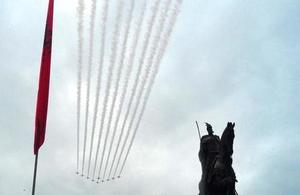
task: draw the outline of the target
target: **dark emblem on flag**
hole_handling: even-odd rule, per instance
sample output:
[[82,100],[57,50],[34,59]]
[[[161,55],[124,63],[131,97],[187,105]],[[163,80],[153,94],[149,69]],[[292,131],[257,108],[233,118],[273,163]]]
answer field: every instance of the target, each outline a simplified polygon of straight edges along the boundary
[[44,43],[44,49],[51,54],[52,38],[52,27],[48,27],[47,25],[45,32]]

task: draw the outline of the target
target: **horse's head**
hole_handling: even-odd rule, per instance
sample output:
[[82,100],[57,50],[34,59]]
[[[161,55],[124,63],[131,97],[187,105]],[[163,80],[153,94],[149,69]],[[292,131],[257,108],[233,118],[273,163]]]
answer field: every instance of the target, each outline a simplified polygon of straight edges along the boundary
[[226,127],[222,135],[221,140],[221,144],[223,152],[223,155],[230,157],[232,155],[233,151],[233,141],[235,136],[234,131],[235,123],[231,122],[228,122]]
[[233,130],[235,126],[235,123],[233,122],[228,122],[227,125],[226,129],[229,128],[227,129],[232,129]]

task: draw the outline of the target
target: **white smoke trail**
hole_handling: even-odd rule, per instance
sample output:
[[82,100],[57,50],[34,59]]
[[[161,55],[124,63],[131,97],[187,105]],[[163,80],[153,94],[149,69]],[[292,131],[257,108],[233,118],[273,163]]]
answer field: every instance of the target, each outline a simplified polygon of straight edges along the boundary
[[163,57],[167,47],[173,30],[179,13],[182,2],[182,0],[177,0],[174,10],[172,12],[169,27],[166,33],[163,38],[160,49],[159,50],[158,55],[154,64],[155,65],[154,69],[154,73],[153,73],[147,89],[140,114],[138,117],[138,120],[134,129],[133,135],[126,153],[125,158],[122,164],[121,171],[120,169],[119,178],[121,175],[123,170],[134,140],[141,121],[143,115],[145,110],[146,106],[148,100],[157,74],[160,66],[161,61]]
[[152,35],[153,27],[157,16],[158,10],[159,12],[159,7],[161,0],[156,0],[154,5],[152,15],[151,14],[149,25],[147,31],[146,30],[145,40],[143,44],[142,51],[139,61],[137,74],[136,75],[134,83],[133,90],[132,90],[124,120],[122,125],[121,132],[119,137],[117,146],[115,152],[111,167],[112,170],[112,168],[116,159],[116,157],[120,144],[120,142],[124,132],[126,123],[128,118],[129,114],[133,101],[140,78],[140,77],[145,60],[145,57],[147,52],[150,39],[150,38]]
[[147,82],[150,75],[153,64],[154,57],[157,51],[158,46],[159,48],[160,38],[162,37],[163,31],[165,24],[169,8],[171,4],[172,0],[167,0],[164,9],[161,13],[157,30],[157,32],[152,42],[154,43],[151,46],[150,55],[147,61],[147,64],[145,72],[146,74],[142,79],[142,84],[141,82],[140,90],[138,90],[137,99],[137,101],[134,107],[134,108],[131,120],[129,122],[127,134],[126,133],[125,140],[122,146],[120,155],[119,156],[115,170],[114,175],[115,176],[118,167],[127,142],[129,137],[130,131],[131,133],[133,123],[139,106],[142,98],[141,98],[146,86],[146,82]]
[[[119,123],[119,121],[122,111],[125,100],[125,96],[128,88],[128,85],[129,79],[131,75],[135,57],[137,49],[138,42],[141,32],[141,28],[143,24],[145,16],[146,10],[147,1],[144,1],[142,8],[141,14],[140,14],[138,22],[136,27],[137,27],[134,33],[134,36],[133,45],[129,56],[128,69],[126,74],[124,88],[120,100],[121,98],[121,101],[119,105],[118,111],[114,128],[114,132],[116,131]],[[110,168],[108,179],[110,178],[113,166],[113,163],[112,166]],[[111,141],[111,146],[113,143],[113,138]],[[121,136],[119,138],[118,144],[119,144]],[[116,154],[115,152],[114,159],[116,158]],[[110,157],[110,153],[109,151],[109,155]]]
[[83,0],[78,0],[77,14],[78,16],[78,24],[77,28],[78,34],[78,69],[77,78],[78,76],[77,85],[77,164],[76,173],[79,174],[79,144],[80,130],[80,126],[81,100],[82,77],[82,68],[83,40],[83,27],[84,19],[83,15],[84,11],[84,4]]
[[[105,0],[103,3],[103,9],[101,19],[101,25],[100,23],[101,29],[101,38],[100,53],[100,57],[98,70],[97,83],[95,99],[94,115],[93,116],[92,130],[90,146],[89,159],[88,164],[88,168],[87,177],[89,177],[90,170],[91,164],[92,153],[93,149],[94,137],[96,125],[97,118],[98,112],[99,101],[102,77],[102,73],[103,67],[105,46],[106,32],[106,25],[108,9],[108,0]],[[93,177],[92,182],[94,179],[94,174]]]
[[90,86],[91,78],[92,64],[93,54],[94,32],[95,20],[96,4],[96,0],[92,0],[92,4],[90,18],[90,28],[89,47],[88,68],[87,85],[86,107],[85,120],[84,142],[83,148],[83,152],[82,171],[82,176],[83,176],[85,161],[86,144],[87,136],[88,123],[89,111],[90,93]]
[[[113,76],[113,72],[115,64],[117,53],[117,49],[119,38],[121,22],[124,4],[123,0],[120,0],[120,2],[118,5],[117,11],[117,15],[115,29],[113,36],[112,45],[112,51],[110,59],[110,64],[106,89],[105,91],[104,106],[102,113],[100,131],[97,148],[95,163],[95,167],[96,167],[98,158],[99,148],[102,135],[103,131],[104,122],[107,110],[107,106],[110,92],[112,78]],[[108,136],[108,132],[107,131],[106,135],[100,163],[100,165],[98,173],[98,181],[100,178],[100,174],[102,166],[103,160],[103,158],[105,154],[106,144]]]
[[[121,114],[125,100],[125,96],[127,91],[129,79],[131,75],[132,71],[132,69],[136,53],[137,46],[138,42],[141,32],[141,28],[145,17],[146,7],[147,1],[144,1],[144,3],[142,9],[141,15],[139,16],[139,20],[137,24],[137,27],[134,33],[133,47],[130,53],[129,58],[128,69],[126,74],[124,88],[120,100],[121,98],[121,101],[118,108],[118,111],[114,128],[114,132],[115,132],[118,126]],[[116,151],[114,154],[113,162],[111,165],[109,173],[108,179],[110,178],[114,162],[116,157],[117,151],[116,149]],[[119,147],[120,141],[123,134],[123,131],[119,137],[117,149]],[[113,143],[114,139],[111,140],[111,146]],[[107,161],[109,161],[110,153],[109,151],[109,156]]]
[[[122,44],[122,48],[121,55],[120,57],[121,61],[118,68],[117,75],[117,80],[114,87],[115,88],[114,92],[112,96],[113,97],[112,104],[109,114],[109,116],[107,132],[110,132],[112,117],[114,113],[114,109],[120,86],[120,80],[125,60],[125,53],[127,50],[129,34],[132,18],[135,2],[135,0],[131,0],[130,3],[130,7],[128,16],[125,24],[125,28],[124,39]],[[102,178],[105,179],[106,172],[109,160],[112,147],[112,145],[116,132],[116,128],[114,128],[112,135],[111,141],[109,147],[108,154],[105,165],[104,173]],[[131,72],[132,66],[132,64],[129,64],[128,71],[126,72]],[[127,82],[128,84],[128,78],[126,82],[125,80],[125,84],[124,88],[126,88]],[[124,91],[127,89],[122,89]]]

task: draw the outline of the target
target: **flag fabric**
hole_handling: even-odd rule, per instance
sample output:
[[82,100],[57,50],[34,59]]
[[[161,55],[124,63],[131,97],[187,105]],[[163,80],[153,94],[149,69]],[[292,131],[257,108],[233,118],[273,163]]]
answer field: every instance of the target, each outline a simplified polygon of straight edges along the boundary
[[53,18],[53,12],[54,0],[49,0],[48,11],[47,15],[45,32],[44,39],[43,49],[42,54],[40,72],[39,79],[39,83],[37,99],[36,110],[35,124],[34,147],[34,154],[36,154],[43,143],[44,143],[46,127],[47,115],[48,106],[49,86],[50,77],[51,61],[52,36]]

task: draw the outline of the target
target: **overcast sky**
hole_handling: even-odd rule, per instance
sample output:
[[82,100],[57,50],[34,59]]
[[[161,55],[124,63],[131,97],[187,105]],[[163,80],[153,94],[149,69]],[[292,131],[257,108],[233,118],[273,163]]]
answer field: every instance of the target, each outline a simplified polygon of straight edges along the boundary
[[[98,185],[80,177],[75,174],[76,162],[76,76],[77,69],[76,58],[76,21],[76,4],[74,0],[56,1],[55,8],[52,74],[46,141],[40,151],[37,187],[37,194],[48,195],[58,194],[69,195],[81,194],[132,195],[197,194],[201,171],[197,155],[199,142],[194,120],[200,121],[201,134],[205,133],[204,122],[211,122],[216,134],[221,134],[228,120],[236,122],[236,137],[234,145],[234,168],[238,179],[237,188],[238,194],[277,195],[295,195],[300,193],[300,153],[299,149],[300,87],[300,0],[215,0],[183,0],[183,5],[169,46],[156,81],[144,116],[122,177],[120,180]],[[34,159],[33,150],[33,136],[36,93],[47,5],[47,0],[0,0],[0,92],[0,194],[7,195],[31,194],[31,189]]]

